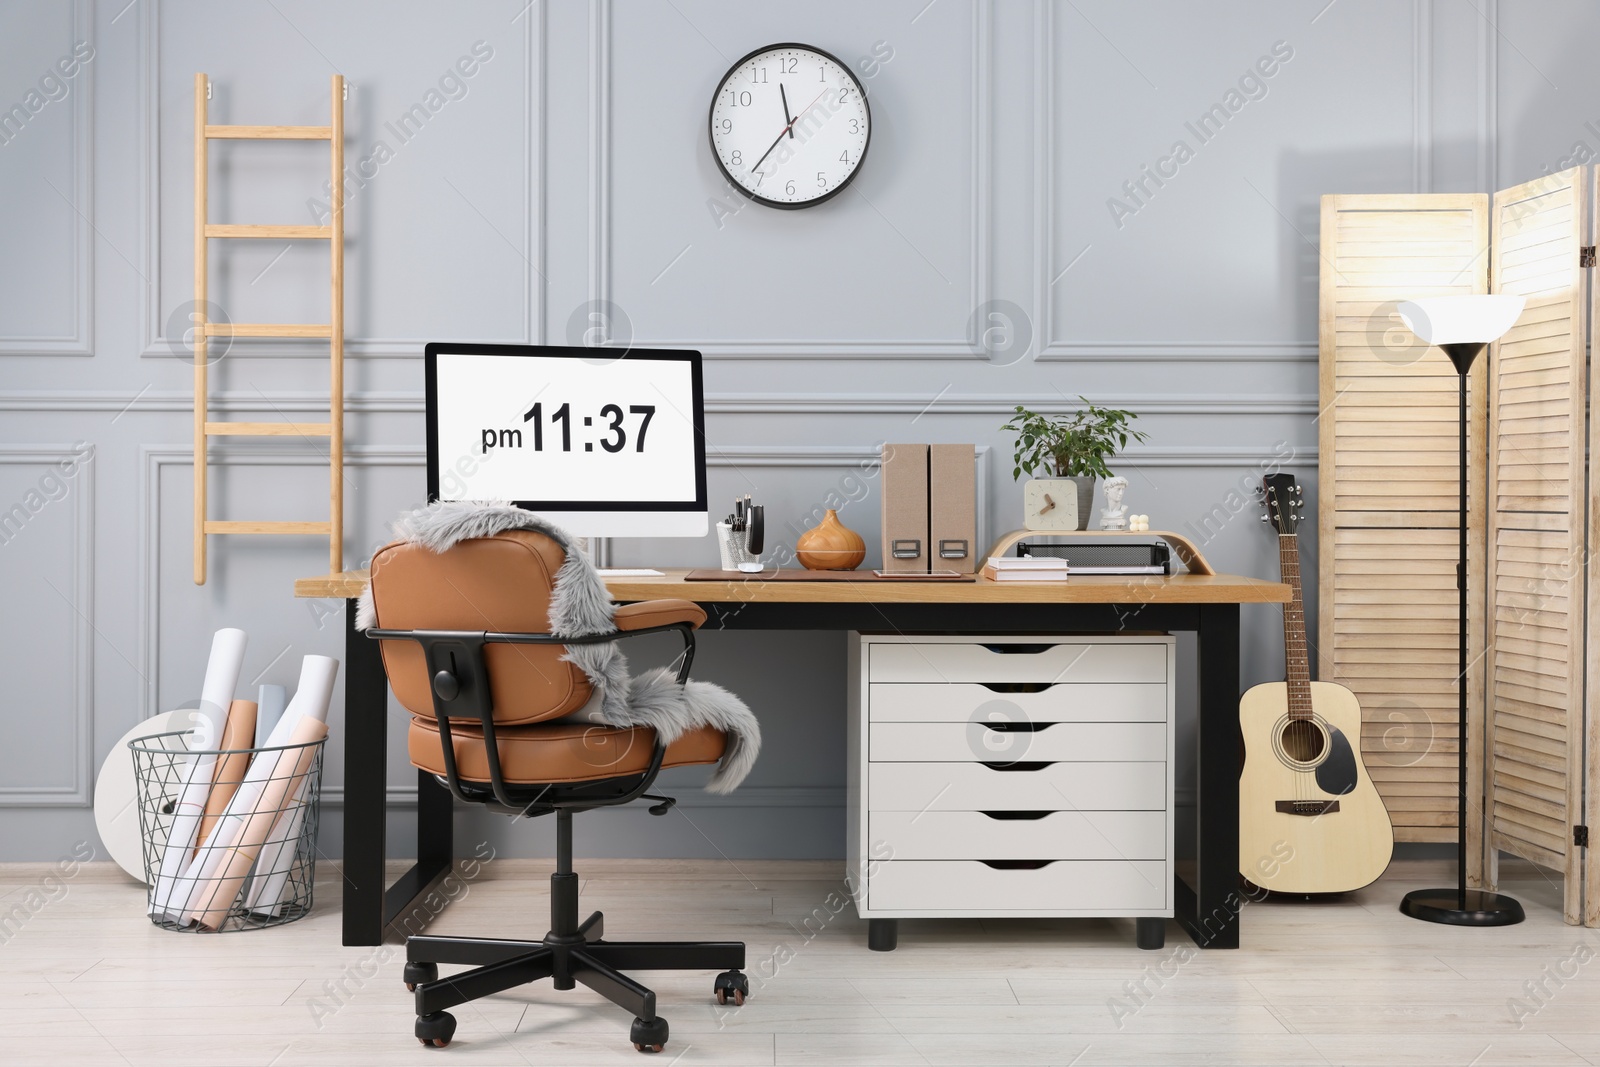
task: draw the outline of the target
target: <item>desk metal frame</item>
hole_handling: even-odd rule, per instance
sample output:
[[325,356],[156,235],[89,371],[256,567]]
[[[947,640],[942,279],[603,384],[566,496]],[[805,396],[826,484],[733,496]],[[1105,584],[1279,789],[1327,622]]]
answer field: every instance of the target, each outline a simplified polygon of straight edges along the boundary
[[[1238,867],[1238,833],[1240,605],[1236,602],[890,602],[766,601],[726,602],[699,600],[711,615],[705,629],[1001,633],[1114,633],[1130,629],[1196,633],[1198,644],[1198,733],[1194,753],[1197,778],[1193,836],[1179,835],[1175,903],[1177,920],[1201,948],[1238,948],[1241,906]],[[452,868],[451,795],[430,774],[418,771],[416,862],[394,885],[385,887],[386,755],[389,717],[386,680],[378,644],[354,629],[357,600],[350,598],[346,612],[343,944],[378,945],[390,923],[417,904],[433,882]],[[662,595],[686,595],[681,586]]]

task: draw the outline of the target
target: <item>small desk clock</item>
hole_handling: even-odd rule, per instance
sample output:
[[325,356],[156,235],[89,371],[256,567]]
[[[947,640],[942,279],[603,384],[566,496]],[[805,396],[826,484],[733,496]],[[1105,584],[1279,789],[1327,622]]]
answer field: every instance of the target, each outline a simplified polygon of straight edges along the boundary
[[1024,504],[1024,528],[1031,531],[1075,531],[1079,529],[1077,486],[1072,480],[1061,478],[1040,478],[1026,481],[1023,486]]
[[795,209],[818,205],[838,194],[854,177],[866,155],[870,139],[870,110],[861,85],[846,65],[831,54],[807,45],[783,42],[757,49],[733,64],[720,83],[711,104],[709,120],[711,146],[718,165],[730,184],[755,202],[776,208]]

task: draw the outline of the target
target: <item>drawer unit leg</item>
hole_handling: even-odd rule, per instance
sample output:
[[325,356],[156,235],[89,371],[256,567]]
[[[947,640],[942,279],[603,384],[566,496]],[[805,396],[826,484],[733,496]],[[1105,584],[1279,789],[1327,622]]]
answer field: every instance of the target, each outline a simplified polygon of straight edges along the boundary
[[1136,943],[1138,948],[1145,950],[1158,950],[1164,947],[1165,939],[1165,919],[1157,917],[1138,917],[1136,921]]
[[892,951],[897,947],[898,933],[898,920],[892,919],[873,918],[868,920],[868,946],[870,950],[883,952]]

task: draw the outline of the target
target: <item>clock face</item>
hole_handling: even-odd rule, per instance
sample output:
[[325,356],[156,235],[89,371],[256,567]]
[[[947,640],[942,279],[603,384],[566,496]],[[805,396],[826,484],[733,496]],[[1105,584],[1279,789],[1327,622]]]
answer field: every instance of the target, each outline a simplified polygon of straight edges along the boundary
[[1075,482],[1063,479],[1033,479],[1024,484],[1025,529],[1036,531],[1051,531],[1076,530],[1078,526],[1077,489]]
[[710,108],[710,143],[723,173],[734,186],[760,204],[789,209],[812,206],[833,197],[853,178],[866,154],[870,139],[870,111],[860,84],[843,63],[824,51],[798,44],[779,44],[756,50],[735,64],[723,78]]

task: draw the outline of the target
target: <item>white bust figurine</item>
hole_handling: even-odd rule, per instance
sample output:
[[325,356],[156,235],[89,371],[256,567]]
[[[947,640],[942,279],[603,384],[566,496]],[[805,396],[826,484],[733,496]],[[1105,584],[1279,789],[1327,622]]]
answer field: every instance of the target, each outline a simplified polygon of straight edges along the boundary
[[1102,510],[1100,525],[1101,530],[1123,530],[1127,528],[1126,509],[1122,502],[1123,494],[1129,482],[1125,477],[1117,476],[1105,481],[1104,485],[1107,505]]

